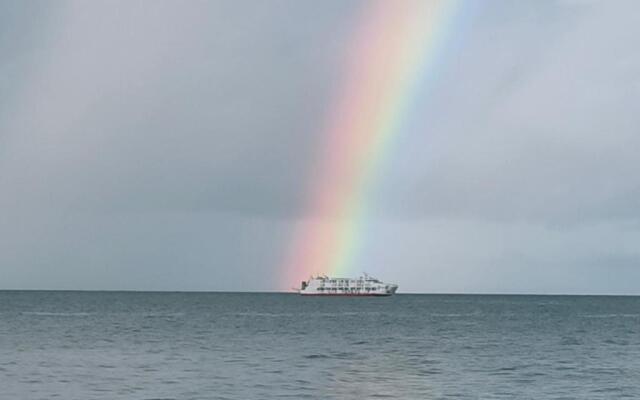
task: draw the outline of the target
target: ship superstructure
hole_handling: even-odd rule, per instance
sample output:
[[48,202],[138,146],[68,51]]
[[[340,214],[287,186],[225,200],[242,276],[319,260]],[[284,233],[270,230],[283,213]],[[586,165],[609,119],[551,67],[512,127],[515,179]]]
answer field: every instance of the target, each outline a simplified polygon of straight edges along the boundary
[[333,296],[388,296],[392,295],[396,292],[398,285],[385,283],[366,274],[356,279],[348,278],[336,278],[325,276],[310,277],[309,281],[303,281],[298,292],[300,295]]

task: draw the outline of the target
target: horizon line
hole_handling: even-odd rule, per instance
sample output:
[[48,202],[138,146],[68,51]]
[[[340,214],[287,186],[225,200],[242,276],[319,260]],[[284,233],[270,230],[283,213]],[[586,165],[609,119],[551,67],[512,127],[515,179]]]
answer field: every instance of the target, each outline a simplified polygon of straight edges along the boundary
[[[249,290],[245,291],[239,290],[152,290],[130,289],[8,289],[0,288],[0,292],[75,292],[128,293],[201,293],[224,294],[290,294],[292,295],[299,294],[293,291],[267,290]],[[640,293],[636,294],[626,293],[550,293],[524,292],[422,292],[398,292],[394,295],[443,295],[466,296],[551,296],[598,297],[640,297]]]

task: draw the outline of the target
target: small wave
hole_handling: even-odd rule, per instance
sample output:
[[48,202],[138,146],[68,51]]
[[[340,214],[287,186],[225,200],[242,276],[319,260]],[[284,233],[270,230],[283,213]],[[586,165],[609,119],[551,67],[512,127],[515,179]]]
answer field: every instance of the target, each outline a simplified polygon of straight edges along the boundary
[[582,345],[582,341],[579,338],[575,337],[563,337],[560,342],[561,345],[574,346]]
[[143,314],[143,318],[179,318],[185,315],[184,314],[184,313],[179,312],[177,313],[147,313]]
[[157,397],[153,397],[151,398],[143,398],[143,400],[177,400],[174,398],[167,398],[161,397],[163,398]]
[[356,356],[356,353],[350,352],[336,352],[338,353],[333,353],[332,356],[333,358],[342,359],[350,359]]
[[417,372],[418,374],[423,376],[436,375],[442,374],[442,370],[438,368],[432,368],[430,369],[418,369]]
[[580,316],[583,318],[639,318],[640,314],[625,314],[613,313],[611,314],[586,314]]
[[307,359],[335,359],[348,360],[357,358],[358,354],[353,352],[333,352],[329,354],[310,354],[302,356]]
[[603,341],[603,343],[608,344],[616,345],[620,345],[625,346],[629,344],[630,343],[626,340],[621,340],[623,339],[618,340],[612,339],[607,339]]
[[329,356],[321,354],[312,354],[308,355],[305,355],[304,358],[309,359],[324,359],[329,358]]
[[238,316],[257,317],[268,317],[272,318],[285,317],[291,317],[295,315],[292,313],[278,313],[256,312],[242,312],[240,313],[235,313],[234,315]]
[[432,317],[437,317],[454,318],[471,317],[479,315],[478,313],[435,313],[431,314],[428,314]]
[[80,312],[48,312],[30,311],[26,311],[21,313],[21,314],[26,315],[41,316],[70,317],[84,317],[92,315],[94,313]]

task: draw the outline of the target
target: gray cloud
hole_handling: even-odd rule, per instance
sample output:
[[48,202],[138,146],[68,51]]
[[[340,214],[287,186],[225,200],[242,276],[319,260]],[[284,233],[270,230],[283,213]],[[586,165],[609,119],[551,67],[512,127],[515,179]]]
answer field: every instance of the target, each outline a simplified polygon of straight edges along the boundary
[[[266,290],[284,287],[277,272],[297,221],[304,218],[310,170],[322,144],[322,125],[333,102],[356,17],[366,3],[274,1],[270,2],[90,2],[65,2],[44,6],[5,1],[0,10],[0,288],[41,288],[225,290]],[[637,2],[548,2],[488,2],[459,26],[437,65],[437,78],[416,98],[404,132],[396,140],[371,199],[371,215],[358,267],[399,282],[405,290],[421,291],[637,293],[638,251],[640,180],[637,176],[640,116],[640,57],[636,50],[640,24]]]
[[[445,84],[439,86],[435,98],[444,101],[428,127],[418,126],[401,146],[414,149],[395,162],[390,182],[399,182],[397,190],[381,194],[391,206],[409,212],[409,216],[422,215],[470,216],[477,218],[508,220],[512,219],[543,223],[583,223],[604,218],[636,218],[640,181],[634,171],[638,165],[636,153],[640,140],[636,133],[640,120],[640,57],[633,49],[639,32],[637,16],[621,3],[607,5],[601,4],[570,18],[566,26],[556,23],[545,33],[547,26],[540,21],[529,26],[516,16],[506,24],[513,28],[508,36],[501,27],[485,26],[474,41],[475,49],[461,55]],[[548,18],[555,22],[567,11],[559,8],[557,15]],[[411,167],[419,164],[424,165],[419,170]]]

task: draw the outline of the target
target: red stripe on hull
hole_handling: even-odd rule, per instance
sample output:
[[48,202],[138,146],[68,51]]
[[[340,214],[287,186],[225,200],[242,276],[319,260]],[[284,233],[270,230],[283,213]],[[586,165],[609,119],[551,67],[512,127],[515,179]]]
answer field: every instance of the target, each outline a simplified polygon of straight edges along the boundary
[[305,294],[299,293],[299,295],[304,296],[316,296],[321,297],[319,296],[330,297],[387,297],[392,295],[391,293],[383,294],[329,294]]

